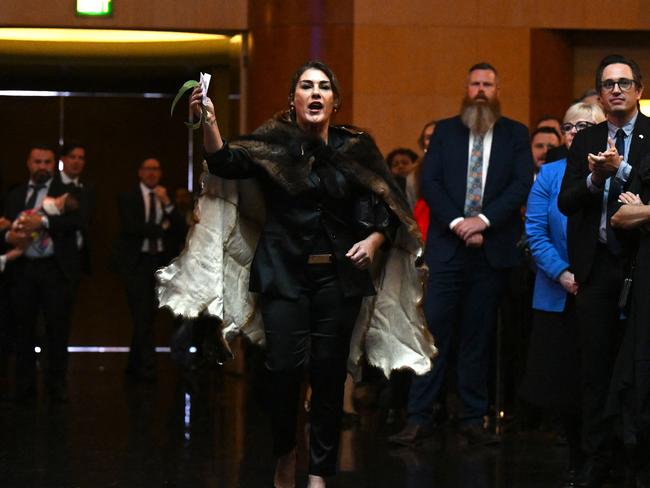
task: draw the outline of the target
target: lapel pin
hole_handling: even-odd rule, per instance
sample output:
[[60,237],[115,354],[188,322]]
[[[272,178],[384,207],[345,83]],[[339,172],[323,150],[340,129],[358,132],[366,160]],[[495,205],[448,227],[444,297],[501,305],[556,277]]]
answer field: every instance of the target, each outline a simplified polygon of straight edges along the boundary
[[639,134],[639,138],[642,139],[644,138],[644,135],[643,134]]

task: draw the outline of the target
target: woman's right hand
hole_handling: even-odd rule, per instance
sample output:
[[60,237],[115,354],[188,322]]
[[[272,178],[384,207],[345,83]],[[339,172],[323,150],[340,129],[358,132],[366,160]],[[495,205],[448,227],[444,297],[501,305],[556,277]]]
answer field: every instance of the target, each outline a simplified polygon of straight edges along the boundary
[[203,105],[203,89],[199,86],[194,89],[190,97],[190,108],[195,119],[197,120],[201,118],[203,107],[207,112],[202,120],[203,124],[203,138],[204,148],[207,153],[211,154],[219,150],[223,147],[223,141],[220,134],[215,113],[215,109],[213,104],[209,97],[206,97],[205,105]]
[[574,274],[568,270],[566,270],[559,276],[559,281],[563,288],[570,294],[577,295],[578,291],[578,284],[575,280]]
[[[203,91],[201,86],[197,86],[192,92],[190,99],[190,107],[194,116],[198,120],[201,116],[202,112],[203,100]],[[215,112],[214,106],[210,98],[206,96],[206,101],[205,108],[208,113],[208,118],[216,117]]]

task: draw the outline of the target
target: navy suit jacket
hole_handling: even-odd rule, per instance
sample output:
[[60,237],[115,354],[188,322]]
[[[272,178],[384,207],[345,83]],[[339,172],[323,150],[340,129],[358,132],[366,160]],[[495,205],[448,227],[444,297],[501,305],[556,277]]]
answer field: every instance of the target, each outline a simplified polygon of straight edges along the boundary
[[[490,226],[484,233],[484,251],[489,264],[494,268],[505,268],[515,266],[521,258],[516,246],[522,231],[521,207],[525,204],[532,181],[533,164],[528,131],[523,124],[501,116],[494,125],[489,165],[483,196],[482,213],[490,220]],[[430,222],[427,239],[427,262],[431,264],[437,262],[446,262],[452,259],[465,243],[450,230],[449,225],[454,219],[463,216],[466,193],[470,130],[462,123],[460,116],[440,121],[433,135],[423,164],[421,186],[421,191],[430,209]]]

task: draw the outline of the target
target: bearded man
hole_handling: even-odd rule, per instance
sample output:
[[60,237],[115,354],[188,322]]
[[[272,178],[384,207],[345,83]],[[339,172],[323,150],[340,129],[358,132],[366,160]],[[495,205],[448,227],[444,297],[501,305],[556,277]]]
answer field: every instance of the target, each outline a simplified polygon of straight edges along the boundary
[[488,411],[487,375],[490,343],[493,333],[497,311],[508,272],[518,261],[517,242],[521,234],[520,208],[525,203],[532,181],[533,164],[527,128],[523,124],[501,116],[497,70],[487,62],[471,66],[468,72],[466,94],[463,100],[460,115],[438,122],[422,166],[421,193],[430,208],[430,224],[428,228],[426,259],[430,271],[425,302],[425,312],[428,326],[439,348],[439,354],[431,373],[413,379],[408,402],[408,423],[404,429],[389,439],[392,443],[411,446],[433,433],[432,407],[437,400],[446,371],[453,335],[458,339],[457,383],[460,400],[459,423],[460,433],[468,445],[485,445],[498,442],[498,438],[483,428],[483,420]]
[[67,402],[66,380],[68,357],[68,340],[74,294],[80,277],[82,265],[77,245],[77,234],[82,228],[83,207],[60,215],[49,215],[41,211],[45,197],[59,197],[73,189],[54,177],[56,166],[54,149],[46,145],[33,145],[29,152],[27,162],[29,181],[8,193],[3,215],[13,222],[12,226],[0,235],[0,240],[12,247],[24,249],[24,254],[7,267],[11,292],[11,300],[16,326],[16,401],[33,401],[37,395],[35,342],[38,317],[41,312],[45,321],[47,366],[45,380],[50,399],[54,402]]

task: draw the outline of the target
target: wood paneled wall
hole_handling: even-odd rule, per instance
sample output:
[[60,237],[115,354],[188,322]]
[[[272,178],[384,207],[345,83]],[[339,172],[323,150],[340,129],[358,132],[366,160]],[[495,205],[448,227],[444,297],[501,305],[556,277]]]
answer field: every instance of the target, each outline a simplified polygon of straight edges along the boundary
[[291,76],[297,68],[309,59],[320,59],[330,66],[339,79],[343,103],[337,118],[339,122],[350,122],[353,114],[353,54],[352,48],[353,32],[353,3],[349,0],[249,0],[250,48],[249,56],[248,111],[248,127],[253,129],[276,112],[287,109],[288,103],[287,98]]
[[513,28],[504,33],[501,29],[485,28],[466,29],[455,27],[411,26],[357,25],[355,29],[354,84],[355,103],[353,121],[371,130],[384,154],[397,146],[416,148],[416,141],[423,125],[429,120],[445,118],[457,114],[464,92],[468,68],[477,62],[488,61],[496,67],[500,74],[500,89],[504,113],[519,120],[528,121],[529,88],[528,79],[530,56],[529,30],[524,28]]
[[[526,123],[547,112],[562,116],[575,91],[572,76],[587,72],[591,78],[600,55],[590,55],[586,46],[576,51],[576,58],[571,58],[573,47],[565,35],[571,30],[650,30],[650,11],[646,0],[623,0],[616,2],[615,15],[611,15],[613,4],[608,0],[583,2],[515,0],[354,0],[354,105],[353,122],[371,129],[384,153],[397,146],[416,147],[416,141],[423,124],[430,119],[450,116],[458,113],[467,68],[476,61],[487,60],[496,66],[501,76],[501,97],[504,114]],[[598,33],[585,32],[583,36],[597,38]]]
[[573,102],[574,52],[569,33],[564,31],[533,29],[531,35],[530,84],[531,88],[530,99],[530,127],[533,128],[542,116],[554,116],[562,120],[568,106]]

